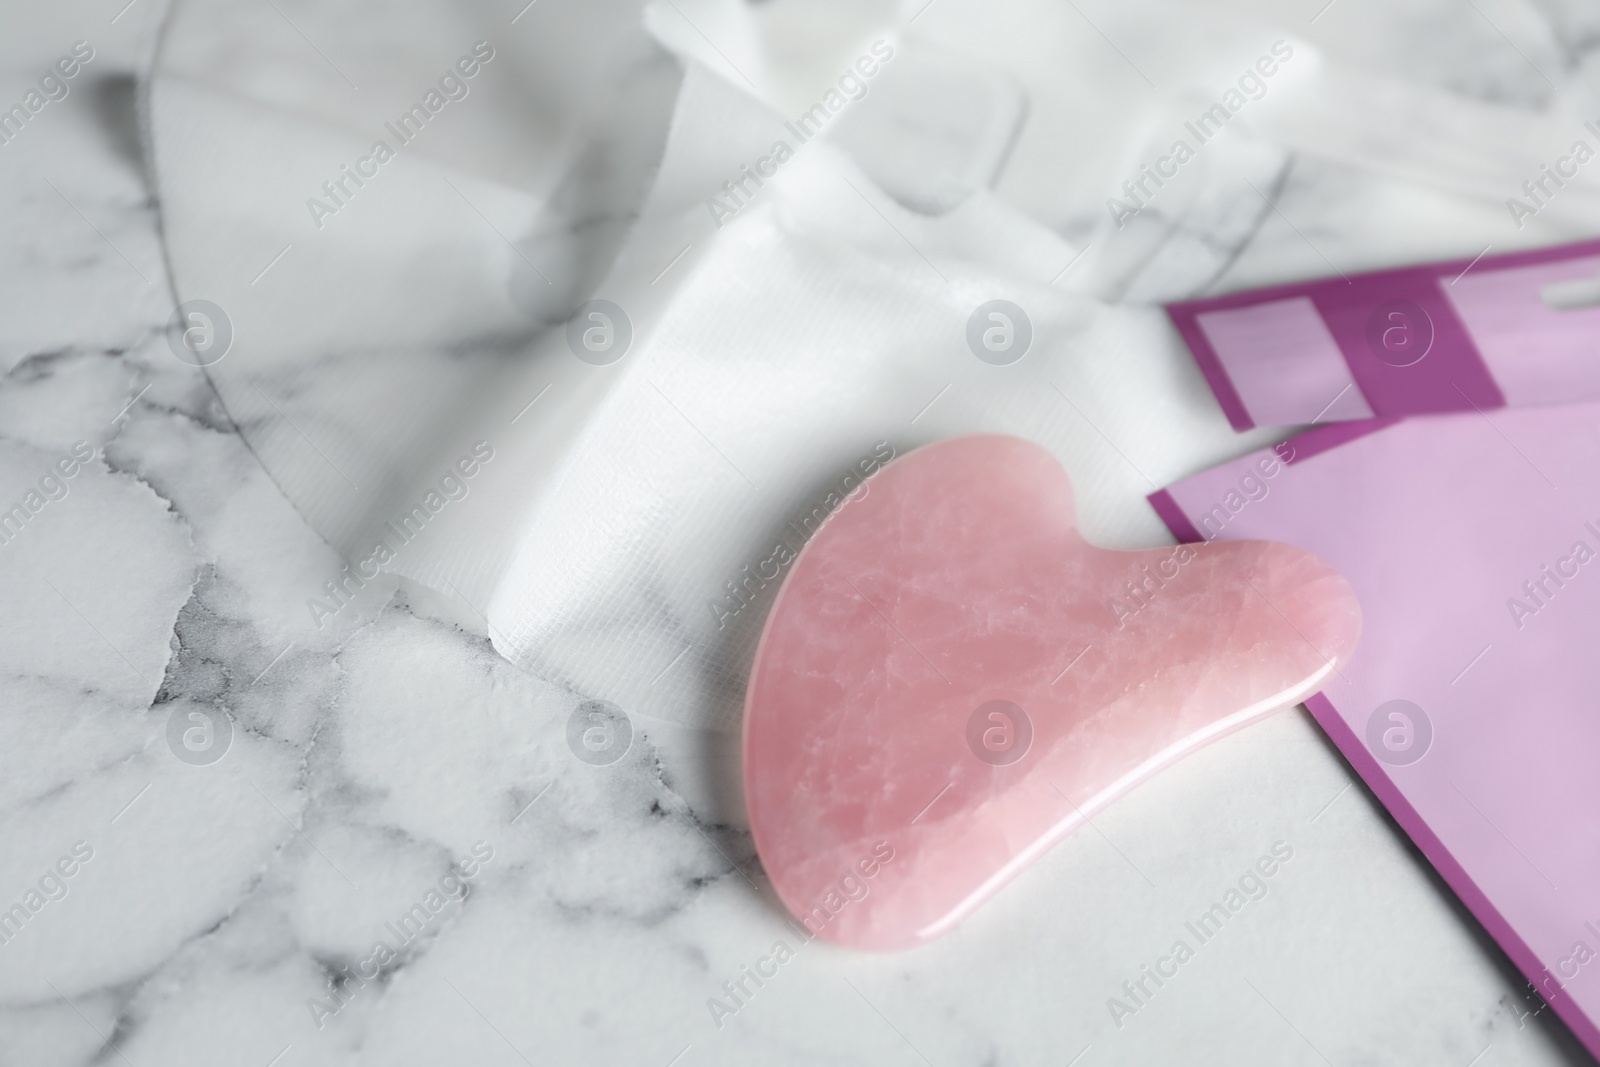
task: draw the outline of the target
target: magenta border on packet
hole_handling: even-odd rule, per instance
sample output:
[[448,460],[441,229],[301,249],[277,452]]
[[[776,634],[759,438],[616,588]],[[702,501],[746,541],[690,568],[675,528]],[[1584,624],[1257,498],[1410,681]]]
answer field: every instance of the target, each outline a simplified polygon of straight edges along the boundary
[[1416,844],[1447,884],[1538,992],[1592,1054],[1600,1055],[1600,1029],[1564,989],[1558,986],[1553,995],[1539,979],[1550,975],[1537,956],[1477,885],[1377,761],[1324,693],[1318,693],[1304,701],[1313,717],[1411,840]]
[[[1354,381],[1375,415],[1390,416],[1505,406],[1504,397],[1462,321],[1440,287],[1440,278],[1461,276],[1469,270],[1488,271],[1571,259],[1600,253],[1600,238],[1554,247],[1468,259],[1444,261],[1240,291],[1222,296],[1170,303],[1164,308],[1236,432],[1257,426],[1214,347],[1199,326],[1198,317],[1206,312],[1239,308],[1291,298],[1309,298],[1334,337]],[[1419,303],[1433,320],[1435,360],[1406,367],[1390,367],[1367,351],[1363,337],[1368,312],[1391,298]]]
[[[1256,427],[1215,350],[1198,325],[1198,315],[1206,311],[1236,305],[1221,303],[1230,297],[1184,302],[1165,305],[1164,310],[1192,355],[1233,429],[1239,433]],[[1268,290],[1253,290],[1248,293],[1237,295],[1253,297],[1264,294]]]
[[1384,429],[1401,421],[1399,417],[1382,418],[1350,421],[1328,424],[1308,430],[1292,438],[1292,454],[1282,461],[1287,465],[1294,465],[1336,448],[1349,442]]
[[[1549,974],[1536,955],[1476,884],[1338,712],[1329,697],[1319,691],[1304,702],[1311,715],[1391,815],[1472,914],[1590,1053],[1600,1056],[1600,1028],[1559,985],[1553,995],[1539,980]],[[1378,430],[1398,419],[1387,419],[1324,427],[1295,438],[1295,462],[1309,457],[1301,445],[1312,447],[1311,456]],[[1205,541],[1168,489],[1160,489],[1146,497],[1180,544]],[[1320,442],[1306,442],[1307,437],[1322,438]]]

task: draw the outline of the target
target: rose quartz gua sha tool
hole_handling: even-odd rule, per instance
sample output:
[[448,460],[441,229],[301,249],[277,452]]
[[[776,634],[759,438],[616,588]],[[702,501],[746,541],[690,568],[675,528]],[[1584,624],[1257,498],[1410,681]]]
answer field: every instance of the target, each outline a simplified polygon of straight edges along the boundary
[[1359,605],[1345,580],[1311,554],[1270,542],[1210,543],[1132,552],[1097,549],[1079,535],[1070,480],[1051,453],[1022,439],[984,435],[949,440],[916,450],[884,468],[829,520],[800,554],[776,598],[758,648],[747,697],[744,730],[744,780],[755,843],[778,896],[811,932],[842,945],[875,951],[908,948],[944,934],[1094,812],[1150,775],[1206,742],[1314,694],[1353,651],[1360,629]]

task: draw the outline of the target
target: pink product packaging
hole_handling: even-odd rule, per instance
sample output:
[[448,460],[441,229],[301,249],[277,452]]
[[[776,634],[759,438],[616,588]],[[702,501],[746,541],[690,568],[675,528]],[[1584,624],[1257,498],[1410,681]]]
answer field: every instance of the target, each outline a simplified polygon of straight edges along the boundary
[[1594,772],[1600,746],[1600,403],[1324,426],[1271,449],[1217,467],[1152,495],[1152,503],[1180,541],[1271,539],[1310,551],[1342,573],[1361,601],[1365,630],[1354,656],[1307,705],[1324,730],[1463,901],[1591,1052],[1600,1052],[1600,777]]
[[1317,280],[1168,305],[1168,314],[1195,357],[1235,429],[1600,399],[1600,239],[1567,246]]

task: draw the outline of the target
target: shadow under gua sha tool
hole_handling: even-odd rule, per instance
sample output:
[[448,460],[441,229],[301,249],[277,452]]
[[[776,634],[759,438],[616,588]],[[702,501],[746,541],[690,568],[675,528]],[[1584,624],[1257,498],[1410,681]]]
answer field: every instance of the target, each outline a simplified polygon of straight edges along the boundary
[[780,590],[761,638],[748,691],[744,727],[744,780],[755,843],[779,898],[811,931],[844,946],[877,951],[910,948],[948,931],[1086,818],[1166,765],[1207,742],[1314,694],[1352,653],[1360,630],[1360,607],[1346,582],[1314,555],[1271,542],[1209,543],[1126,553],[1093,547],[1078,532],[1070,480],[1051,453],[1022,439],[984,434],[922,447],[887,466],[831,518],[802,552]]

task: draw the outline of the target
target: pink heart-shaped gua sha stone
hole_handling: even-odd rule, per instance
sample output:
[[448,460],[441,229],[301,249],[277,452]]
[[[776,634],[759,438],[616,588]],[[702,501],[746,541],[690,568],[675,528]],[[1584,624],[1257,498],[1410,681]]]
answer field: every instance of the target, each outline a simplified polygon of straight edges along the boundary
[[885,467],[832,516],[798,557],[778,594],[760,642],[748,691],[744,730],[744,783],[757,850],[780,899],[812,932],[844,946],[885,951],[913,946],[944,934],[1094,812],[1153,773],[1208,741],[1312,695],[1352,652],[1360,630],[1360,609],[1350,586],[1318,558],[1286,545],[1264,542],[1211,543],[1132,552],[1099,549],[1079,535],[1070,480],[1050,452],[1022,439],[984,434],[924,446]]

